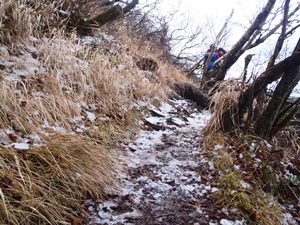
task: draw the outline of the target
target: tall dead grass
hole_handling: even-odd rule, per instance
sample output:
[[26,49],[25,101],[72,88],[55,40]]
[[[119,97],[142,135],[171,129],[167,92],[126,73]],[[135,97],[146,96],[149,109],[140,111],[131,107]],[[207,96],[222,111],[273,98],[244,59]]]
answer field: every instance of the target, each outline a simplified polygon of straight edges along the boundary
[[[228,115],[231,119],[233,117],[235,112],[234,109],[238,102],[238,99],[241,93],[241,89],[240,86],[237,81],[225,81],[220,84],[219,84],[218,88],[213,96],[212,96],[210,105],[210,109],[213,113],[210,120],[209,120],[207,125],[203,130],[204,134],[209,134],[224,130],[224,117]],[[227,114],[229,111],[229,115]],[[230,120],[233,121],[235,120]]]
[[115,188],[113,165],[114,161],[112,154],[105,149],[91,141],[79,137],[71,136],[57,136],[49,138],[45,146],[34,148],[29,151],[24,152],[11,149],[0,148],[0,224],[70,224],[76,217],[76,213],[83,212],[83,201],[88,197],[92,197],[98,200],[103,194],[104,188]]

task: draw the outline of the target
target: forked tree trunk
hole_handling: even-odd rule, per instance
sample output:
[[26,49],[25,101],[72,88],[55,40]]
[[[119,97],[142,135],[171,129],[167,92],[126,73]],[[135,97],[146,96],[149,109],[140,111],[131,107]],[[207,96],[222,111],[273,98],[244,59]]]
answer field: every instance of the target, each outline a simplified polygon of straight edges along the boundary
[[[293,68],[292,67],[289,71],[285,72],[275,90],[272,97],[263,113],[257,121],[254,126],[255,132],[258,135],[265,138],[271,138],[274,133],[275,132],[271,132],[276,125],[275,122],[277,121],[281,121],[280,114],[280,112],[284,103],[294,88],[298,83],[300,79],[300,66]],[[281,117],[283,117],[286,115],[282,115]]]
[[251,108],[253,101],[263,89],[265,89],[268,85],[282,77],[285,72],[299,67],[300,63],[300,39],[299,39],[294,51],[291,56],[288,57],[280,62],[269,68],[259,77],[244,91],[239,100],[238,107],[239,112],[238,113],[236,120],[238,121],[235,122],[239,122],[245,113],[247,113],[248,109],[252,109]]
[[[281,33],[280,34],[275,45],[274,51],[267,65],[267,69],[272,68],[270,67],[274,66],[276,58],[277,58],[283,46],[285,38],[288,21],[290,0],[285,0],[284,7],[284,11],[283,16]],[[257,120],[262,114],[263,108],[264,110],[265,94],[267,93],[267,89],[266,88],[262,90],[259,95],[256,99],[257,100],[257,104],[255,108],[255,112],[254,115],[255,115],[254,119],[255,123]]]

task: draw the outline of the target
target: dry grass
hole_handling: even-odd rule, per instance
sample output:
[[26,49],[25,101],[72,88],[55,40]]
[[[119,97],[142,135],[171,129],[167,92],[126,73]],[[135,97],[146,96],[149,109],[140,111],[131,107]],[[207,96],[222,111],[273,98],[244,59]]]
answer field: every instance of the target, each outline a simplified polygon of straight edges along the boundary
[[220,171],[225,172],[231,169],[234,163],[232,157],[227,152],[220,150],[212,159],[212,161],[216,169]]
[[114,172],[112,169],[114,162],[111,152],[109,152],[93,142],[74,136],[57,136],[49,138],[46,146],[38,147],[25,152],[8,149],[0,148],[0,192],[1,199],[0,204],[0,224],[70,224],[75,218],[75,213],[83,209],[80,200],[84,200],[88,197],[92,197],[98,199],[102,196],[104,187],[114,188]]
[[210,109],[213,113],[207,125],[204,129],[204,134],[208,134],[217,132],[223,130],[224,126],[223,121],[224,123],[224,119],[225,113],[229,112],[231,118],[232,117],[234,116],[234,107],[237,105],[239,96],[240,96],[241,90],[239,85],[238,82],[234,81],[223,81],[219,86],[216,92],[212,97],[210,107]]
[[48,30],[55,21],[57,26],[59,19],[57,16],[57,9],[63,4],[64,0],[47,1],[39,0],[5,0],[0,2],[0,43],[4,43],[8,45],[14,44],[20,41],[24,40],[30,35],[35,35],[37,36],[42,34],[42,31]]
[[[83,47],[79,44],[76,44],[77,36],[75,35],[66,40],[62,34],[57,34],[57,37],[50,40],[40,41],[33,43],[38,51],[39,58],[38,65],[42,63],[43,69],[37,73],[27,75],[26,79],[17,81],[5,80],[1,82],[1,104],[5,109],[1,110],[3,115],[0,117],[1,124],[9,125],[9,121],[19,121],[27,130],[26,122],[21,120],[30,116],[32,123],[35,127],[40,127],[46,119],[50,125],[56,123],[63,124],[67,129],[71,127],[69,119],[82,114],[82,106],[85,104],[95,104],[98,109],[97,114],[107,115],[112,118],[124,119],[132,107],[131,106],[134,99],[150,100],[156,97],[165,98],[170,90],[166,83],[171,82],[166,79],[161,81],[161,74],[165,74],[166,77],[170,76],[170,71],[165,70],[156,74],[149,74],[158,80],[151,80],[146,78],[145,74],[150,72],[141,71],[137,68],[131,56],[122,48],[118,49],[119,56],[109,55],[97,50],[92,53],[90,47]],[[25,65],[17,62],[16,67],[26,70]],[[31,103],[21,106],[20,102]],[[6,60],[10,60],[8,55]]]
[[[255,177],[247,169],[246,165],[241,165],[239,156],[235,155],[236,148],[241,148],[244,146],[238,144],[238,140],[233,141],[228,137],[221,133],[215,133],[208,136],[203,143],[209,154],[213,163],[214,167],[221,175],[218,176],[216,182],[218,185],[219,191],[214,194],[214,197],[217,203],[227,208],[234,208],[239,209],[239,212],[247,221],[261,225],[280,225],[282,221],[282,211],[280,206],[276,199],[275,199],[269,194],[265,193],[260,185],[261,184],[260,177]],[[237,169],[234,165],[238,165],[241,169]],[[244,151],[249,151],[249,149],[245,149]]]
[[[184,76],[160,57],[158,52],[152,50],[147,43],[143,45],[126,33],[126,29],[121,27],[116,40],[107,40],[102,34],[97,44],[86,43],[74,33],[66,33],[61,29],[55,27],[55,9],[64,1],[11,0],[0,3],[0,43],[4,45],[0,52],[0,58],[6,63],[0,78],[0,129],[10,128],[19,138],[32,133],[37,133],[42,137],[44,146],[34,147],[22,152],[9,148],[0,148],[0,224],[71,224],[82,209],[81,200],[89,197],[101,199],[104,188],[115,188],[114,171],[118,165],[115,160],[115,144],[123,139],[126,130],[134,128],[140,113],[134,106],[136,99],[147,102],[166,98],[173,83],[179,80],[185,80]],[[135,64],[138,57],[150,57],[158,63],[159,70],[155,72],[141,71]],[[76,133],[74,121],[74,117],[80,117],[87,129],[82,133]],[[56,135],[52,127],[63,127],[67,132],[75,132],[77,135],[69,136],[65,134]],[[88,120],[86,111],[92,111],[97,118],[94,123]],[[45,137],[45,132],[51,135]]]
[[205,135],[204,140],[202,144],[204,150],[209,153],[209,152],[213,152],[212,151],[216,145],[224,145],[226,141],[225,136],[224,134],[220,132],[215,132],[217,133],[211,133],[207,135]]
[[156,46],[155,46],[150,42],[143,41],[139,39],[139,37],[130,30],[127,29],[126,26],[122,25],[122,20],[120,24],[114,34],[121,43],[126,43],[127,50],[133,54],[135,58],[150,58],[157,62],[159,67],[158,71],[154,75],[154,80],[170,87],[173,83],[178,82],[185,82],[190,83],[191,81],[181,72],[174,66],[169,64],[164,57],[164,50],[160,49]]
[[243,181],[241,177],[238,172],[234,171],[223,176],[220,180],[220,190],[215,196],[218,201],[226,207],[232,208],[233,207],[239,209],[249,221],[254,222],[260,225],[282,225],[282,211],[280,206],[276,200],[272,198],[272,196],[267,194],[257,187],[258,188],[247,188],[243,187],[242,183]]

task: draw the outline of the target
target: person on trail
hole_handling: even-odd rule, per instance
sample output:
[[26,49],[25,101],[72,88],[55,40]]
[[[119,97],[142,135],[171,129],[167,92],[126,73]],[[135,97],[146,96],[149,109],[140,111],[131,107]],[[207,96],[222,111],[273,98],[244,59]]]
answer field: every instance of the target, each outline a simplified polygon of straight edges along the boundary
[[210,45],[210,47],[207,51],[204,57],[204,65],[208,66],[207,67],[207,71],[210,71],[213,67],[214,64],[218,57],[217,50],[217,49],[214,44]]
[[220,58],[228,52],[222,48],[218,48],[217,53],[218,60]]
[[[204,57],[204,64],[207,65],[207,71],[209,71],[214,68],[216,61],[220,62],[220,58],[228,52],[222,48],[217,48],[213,43],[207,51]],[[209,62],[207,61],[210,60]]]
[[222,62],[223,58],[223,56],[227,53],[226,50],[225,50],[222,48],[218,48],[217,51],[217,60],[214,62],[213,69],[215,69],[219,67],[221,62]]

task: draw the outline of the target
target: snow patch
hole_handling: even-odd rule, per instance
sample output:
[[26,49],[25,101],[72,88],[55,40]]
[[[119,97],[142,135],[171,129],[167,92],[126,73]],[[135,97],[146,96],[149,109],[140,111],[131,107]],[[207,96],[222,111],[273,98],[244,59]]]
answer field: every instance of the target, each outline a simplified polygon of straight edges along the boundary
[[12,145],[15,149],[20,150],[26,150],[30,149],[30,145],[26,143],[13,143]]
[[91,112],[87,111],[84,112],[88,115],[87,116],[88,120],[93,123],[95,122],[96,118],[95,114]]
[[240,220],[232,221],[226,219],[222,219],[220,222],[221,225],[244,225],[244,221],[238,221]]

